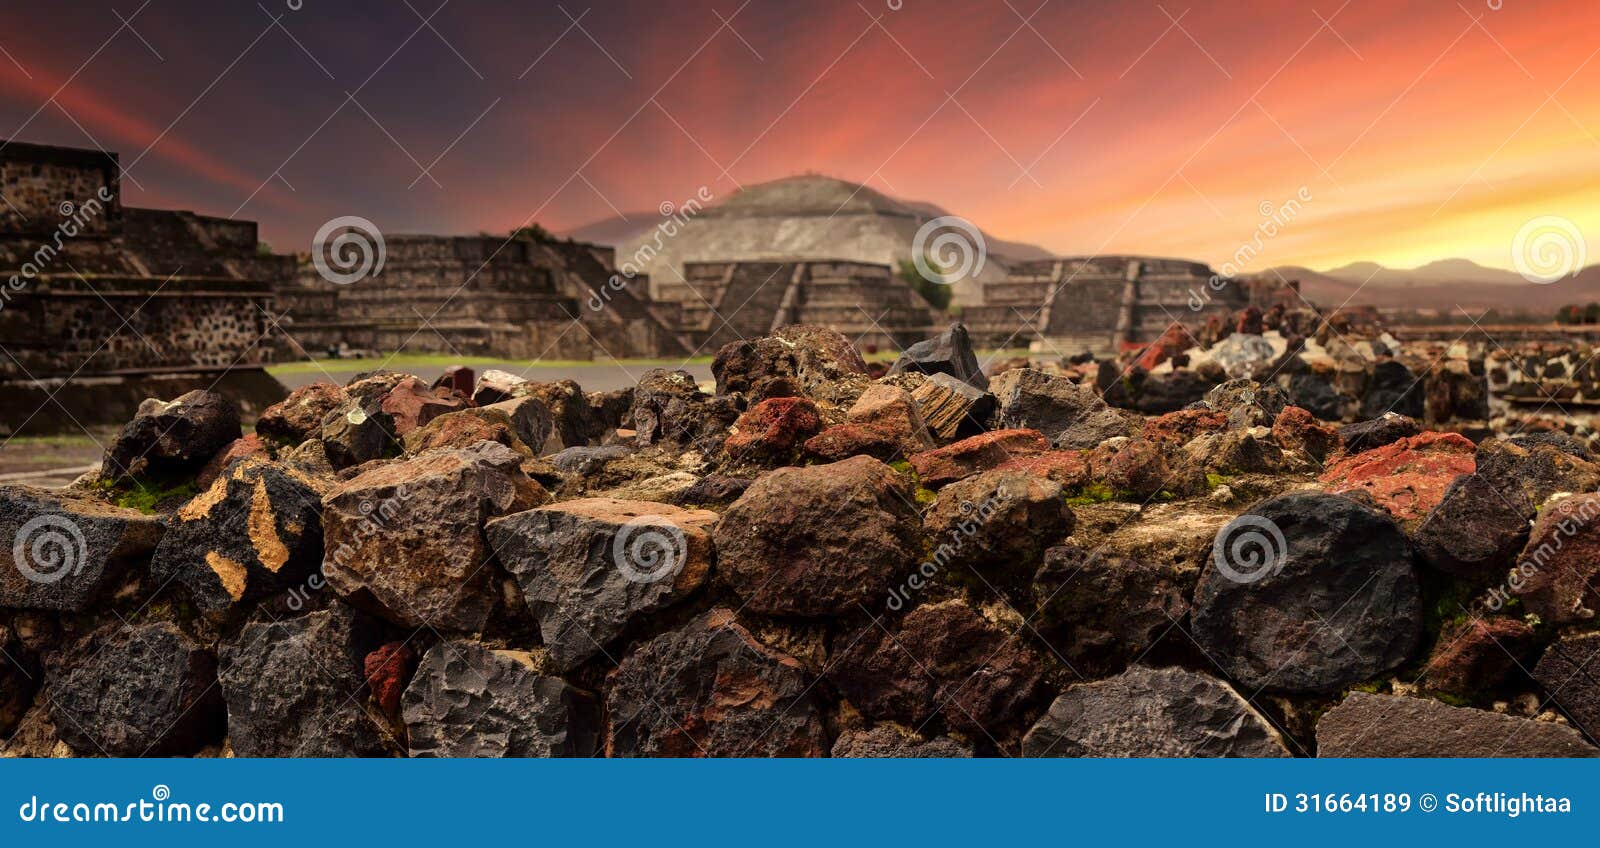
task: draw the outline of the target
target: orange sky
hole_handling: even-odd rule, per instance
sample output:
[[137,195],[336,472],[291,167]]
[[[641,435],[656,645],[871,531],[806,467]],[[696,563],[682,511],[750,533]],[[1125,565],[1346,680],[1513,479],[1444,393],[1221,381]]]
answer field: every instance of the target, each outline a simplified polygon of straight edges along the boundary
[[[278,249],[302,249],[320,223],[336,215],[365,214],[387,231],[502,232],[531,218],[555,230],[671,201],[809,170],[866,182],[892,195],[935,202],[999,235],[1065,253],[1136,252],[1180,255],[1220,264],[1254,236],[1263,211],[1304,192],[1311,198],[1244,272],[1287,263],[1323,268],[1363,259],[1402,267],[1457,255],[1507,268],[1516,231],[1532,218],[1556,214],[1600,235],[1600,3],[1487,0],[1110,3],[1023,0],[869,0],[807,4],[771,0],[568,5],[578,27],[551,4],[457,0],[439,10],[428,30],[403,4],[366,0],[291,13],[276,2],[239,9],[193,0],[155,0],[121,33],[109,4],[85,0],[68,9],[27,9],[0,37],[0,136],[119,150],[138,184],[124,182],[128,201],[257,219]],[[425,17],[438,3],[413,3]]]

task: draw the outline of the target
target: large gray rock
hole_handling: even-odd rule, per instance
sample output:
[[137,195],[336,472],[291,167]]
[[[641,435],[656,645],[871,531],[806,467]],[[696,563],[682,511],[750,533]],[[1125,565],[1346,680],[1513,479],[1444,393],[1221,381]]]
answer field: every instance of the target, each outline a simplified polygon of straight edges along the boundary
[[[22,643],[12,628],[0,624],[0,738],[9,738],[32,704],[41,679],[37,658]],[[0,756],[3,756],[4,746],[0,744]]]
[[889,371],[891,375],[912,372],[927,374],[947,374],[979,389],[988,390],[989,382],[976,357],[965,325],[958,322],[952,324],[946,331],[933,338],[918,342],[903,351]]
[[363,661],[382,641],[378,621],[335,602],[327,609],[286,620],[250,623],[221,650],[220,680],[228,717],[228,738],[236,755],[244,757],[334,757],[391,755],[397,751],[377,712],[368,709]]
[[126,627],[115,623],[66,654],[49,676],[51,716],[62,739],[80,754],[121,757],[190,755],[203,745],[222,738],[224,710],[216,685],[216,659],[171,623],[162,622]]
[[700,390],[693,376],[684,370],[653,369],[641,377],[633,395],[630,417],[636,430],[635,441],[640,447],[663,446],[678,450],[698,450],[702,455],[711,456],[721,449],[729,428],[739,417],[739,410],[728,398],[710,396]]
[[1198,645],[1235,680],[1254,691],[1262,688],[1287,692],[1330,693],[1398,667],[1414,655],[1421,636],[1420,590],[1410,542],[1391,516],[1342,497],[1302,491],[1260,502],[1218,532],[1214,553],[1196,588],[1192,617],[1193,633]]
[[1320,719],[1316,731],[1319,757],[1424,757],[1428,758],[1543,757],[1600,757],[1600,750],[1586,743],[1581,734],[1569,727],[1464,707],[1453,707],[1431,699],[1353,692]]
[[761,476],[726,511],[714,534],[721,576],[755,613],[802,616],[831,616],[855,611],[860,604],[878,602],[911,567],[920,541],[920,522],[902,478],[885,464],[865,456],[825,465],[780,469]]
[[498,443],[482,442],[469,449],[431,451],[408,460],[377,466],[346,482],[324,498],[325,574],[329,586],[343,597],[397,624],[469,632],[481,630],[498,600],[490,551],[481,529],[488,518],[534,507],[544,492],[520,471],[522,456]]
[[1290,755],[1274,727],[1236,692],[1219,680],[1179,668],[1155,669],[1138,666],[1110,679],[1073,685],[1060,695],[1024,738],[1023,753],[1029,757],[1286,757]]
[[130,480],[134,478],[168,479],[192,474],[224,447],[242,436],[239,409],[232,401],[214,392],[195,389],[170,402],[149,398],[141,404],[135,417],[125,425],[108,447],[102,466],[102,474],[110,480]]
[[1052,375],[1030,368],[1006,370],[991,381],[990,388],[997,400],[997,409],[993,423],[995,429],[1032,429],[1040,431],[1056,448],[1089,449],[1112,437],[1137,435],[1142,422],[1138,415],[1110,407],[1088,386],[1076,384],[1067,378]]
[[160,518],[113,506],[80,494],[18,486],[0,486],[0,608],[22,608],[72,612],[84,611],[109,588],[126,576],[139,560],[150,553],[160,540],[163,528]]
[[636,647],[610,676],[607,705],[610,716],[606,746],[607,757],[819,757],[826,751],[823,719],[810,682],[796,659],[759,643],[726,609],[716,609]]
[[1160,639],[1186,640],[1174,626],[1187,614],[1195,573],[1166,561],[1118,556],[1097,546],[1092,552],[1071,543],[1048,549],[1032,583],[1036,610],[1030,626],[1081,675],[1098,676],[1119,671],[1131,661],[1146,654]]
[[321,565],[323,550],[319,485],[307,476],[284,466],[252,460],[238,463],[169,518],[167,530],[151,561],[152,575],[163,584],[172,579],[184,585],[201,610],[218,610],[281,592],[303,583]]
[[437,643],[422,659],[403,698],[403,715],[407,728],[410,754],[414,757],[591,757],[598,749],[600,718],[599,704],[593,697],[556,678],[536,674],[531,656],[522,652],[492,650],[476,642],[456,641]]
[[637,618],[683,600],[704,583],[710,571],[712,559],[710,532],[717,519],[716,513],[655,503],[594,498],[567,501],[494,520],[487,525],[487,536],[501,563],[517,582],[539,627],[551,661],[559,670],[569,670],[598,654]]

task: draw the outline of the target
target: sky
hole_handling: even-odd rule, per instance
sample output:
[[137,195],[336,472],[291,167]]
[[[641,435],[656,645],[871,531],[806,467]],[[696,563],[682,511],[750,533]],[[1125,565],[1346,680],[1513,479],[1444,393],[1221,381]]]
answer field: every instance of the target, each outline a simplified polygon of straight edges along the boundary
[[320,224],[345,214],[370,218],[383,232],[500,233],[532,222],[558,232],[611,217],[808,171],[864,183],[895,197],[933,202],[997,235],[1064,254],[1139,253],[1181,256],[1220,265],[1251,245],[1243,272],[1294,264],[1323,269],[1365,259],[1400,268],[1455,256],[1509,269],[1519,229],[1552,215],[1600,239],[1600,4],[1589,0],[1195,0],[1091,2],[1064,0],[726,0],[513,2],[509,0],[54,0],[0,0],[0,138],[118,151],[125,203],[255,220],[277,251],[307,251]]

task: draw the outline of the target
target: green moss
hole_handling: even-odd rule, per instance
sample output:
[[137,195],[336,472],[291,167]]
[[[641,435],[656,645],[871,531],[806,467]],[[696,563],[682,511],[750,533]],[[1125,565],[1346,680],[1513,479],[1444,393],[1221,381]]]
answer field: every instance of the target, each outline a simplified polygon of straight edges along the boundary
[[1079,506],[1103,503],[1116,499],[1117,493],[1109,486],[1103,483],[1093,482],[1069,491],[1065,499],[1069,506]]
[[1434,698],[1444,703],[1457,707],[1467,707],[1474,706],[1473,700],[1455,695],[1446,692],[1430,691],[1429,694]]
[[915,473],[909,461],[905,459],[899,459],[888,463],[891,468],[897,472],[904,474],[910,473],[914,475]]
[[1350,691],[1357,691],[1372,694],[1384,694],[1390,692],[1390,683],[1387,679],[1379,678],[1354,685],[1350,687]]
[[1229,483],[1232,478],[1231,475],[1216,473],[1207,473],[1205,476],[1206,483],[1208,490],[1214,490]]
[[97,485],[110,502],[120,507],[134,509],[146,514],[154,514],[158,504],[174,499],[187,500],[200,493],[193,479],[170,484],[141,481],[129,485],[119,486],[109,481],[103,480]]

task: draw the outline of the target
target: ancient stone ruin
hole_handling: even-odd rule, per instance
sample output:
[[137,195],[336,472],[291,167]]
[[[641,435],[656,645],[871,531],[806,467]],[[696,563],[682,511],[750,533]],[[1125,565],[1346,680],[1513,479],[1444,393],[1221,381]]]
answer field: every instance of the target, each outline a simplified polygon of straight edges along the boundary
[[146,396],[172,396],[221,381],[239,402],[258,412],[280,389],[259,369],[270,357],[273,290],[294,275],[294,259],[265,252],[253,222],[221,219],[184,212],[125,207],[120,200],[120,167],[115,153],[0,142],[0,193],[7,202],[0,216],[0,386],[9,400],[0,406],[0,432],[53,432],[126,419]]
[[659,319],[648,298],[649,280],[625,281],[611,267],[611,250],[531,233],[510,238],[499,236],[384,235],[386,261],[369,276],[342,286],[325,279],[311,261],[302,262],[298,275],[278,289],[277,305],[285,316],[286,346],[317,354],[342,348],[387,353],[401,351],[493,356],[515,359],[573,359],[684,356],[690,353],[675,333]]
[[758,338],[790,324],[808,324],[831,328],[869,349],[901,350],[928,334],[937,319],[925,300],[887,266],[838,260],[828,261],[777,260],[765,262],[685,262],[682,280],[657,279],[656,296],[659,303],[676,307],[675,328],[689,339],[696,350],[711,352],[732,341]]

